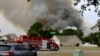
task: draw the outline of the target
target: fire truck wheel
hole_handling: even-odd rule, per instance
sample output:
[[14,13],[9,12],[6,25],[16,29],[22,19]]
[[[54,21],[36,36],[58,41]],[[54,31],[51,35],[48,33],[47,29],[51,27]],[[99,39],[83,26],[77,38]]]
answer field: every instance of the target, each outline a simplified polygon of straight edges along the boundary
[[58,51],[59,48],[57,47],[53,49],[55,50],[53,51]]
[[37,53],[35,53],[31,56],[37,56]]
[[34,48],[35,50],[39,50],[38,46],[35,46]]
[[50,50],[53,51],[58,51],[59,48],[58,47],[54,48],[55,47],[50,47]]
[[50,47],[50,50],[53,51],[54,49],[54,47]]

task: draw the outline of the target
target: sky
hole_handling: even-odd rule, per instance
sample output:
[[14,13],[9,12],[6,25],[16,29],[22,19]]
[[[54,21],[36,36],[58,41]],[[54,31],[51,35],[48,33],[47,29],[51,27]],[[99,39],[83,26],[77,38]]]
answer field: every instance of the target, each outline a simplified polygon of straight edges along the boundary
[[[85,26],[87,29],[84,30],[84,35],[86,36],[86,35],[88,35],[89,33],[91,33],[91,32],[93,33],[93,32],[97,32],[98,31],[98,28],[97,27],[91,30],[91,27],[95,26],[96,23],[97,23],[98,19],[100,19],[100,17],[98,17],[97,13],[95,12],[95,6],[94,5],[91,5],[91,6],[87,7],[87,10],[85,10],[83,14],[84,16],[83,16],[84,24],[85,24]],[[81,1],[77,6],[75,6],[75,7],[77,10],[80,10],[81,8],[80,5],[86,4],[87,2],[83,2],[84,0]],[[99,10],[100,10],[100,5],[98,7]],[[88,10],[90,7],[91,11]],[[86,1],[86,0],[85,0]]]
[[[93,25],[98,21],[96,20],[100,19],[100,16],[99,18],[96,12],[93,11],[95,11],[95,7],[92,5],[88,7],[87,6],[87,10],[89,8],[91,8],[91,11],[86,10],[85,12],[84,10],[84,14],[83,19],[89,24]],[[79,6],[74,7],[78,10],[82,9],[81,8],[80,5],[88,3],[86,2],[82,2],[85,0],[81,1],[78,5]],[[99,5],[99,9],[100,11],[100,7]]]
[[[2,13],[2,10],[0,13],[0,28],[1,32],[0,35],[6,35],[4,34],[14,33],[18,35],[25,34],[27,34],[21,29],[19,29],[15,27],[14,26],[13,24],[6,20]],[[91,25],[91,26],[95,25],[97,21],[99,18],[97,14],[97,13],[94,12],[94,6],[91,6],[92,10],[90,11],[85,11],[84,14],[83,18],[85,22],[87,25]],[[79,4],[80,5],[75,8],[79,10],[80,10],[80,7],[79,7],[82,3],[82,2]]]

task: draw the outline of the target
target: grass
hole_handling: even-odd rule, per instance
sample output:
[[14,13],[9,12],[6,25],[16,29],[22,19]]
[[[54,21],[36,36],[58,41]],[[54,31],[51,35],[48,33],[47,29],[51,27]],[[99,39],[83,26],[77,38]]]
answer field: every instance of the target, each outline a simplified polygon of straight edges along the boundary
[[38,56],[73,56],[72,53],[52,53],[48,54],[42,54]]
[[68,53],[55,53],[46,55],[47,56],[72,56],[72,54]]
[[[73,56],[73,51],[76,49],[80,49],[86,52],[84,54],[84,56],[100,56],[100,50],[100,48],[98,47],[60,47],[61,50],[66,50],[64,51],[68,50],[66,51],[71,50],[71,52],[62,52],[56,51],[58,52],[54,51],[56,52],[51,52],[47,54],[42,54],[42,53],[37,56]],[[99,52],[93,52],[96,51],[94,50],[98,51],[99,51]],[[87,52],[85,51],[90,51],[91,52]],[[92,51],[93,51],[92,53],[91,51]],[[47,52],[48,52],[48,51],[47,50]]]
[[[40,55],[41,56],[73,56],[73,54],[71,53],[52,53],[52,54]],[[92,53],[88,53],[90,54],[84,54],[84,56],[100,56],[99,52],[98,54]]]
[[100,47],[60,47],[60,49],[69,50],[81,49],[82,50],[100,50]]

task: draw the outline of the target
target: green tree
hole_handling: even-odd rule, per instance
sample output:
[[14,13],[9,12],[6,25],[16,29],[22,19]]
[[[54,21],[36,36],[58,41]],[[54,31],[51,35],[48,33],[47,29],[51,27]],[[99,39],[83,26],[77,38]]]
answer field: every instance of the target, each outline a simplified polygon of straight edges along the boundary
[[33,24],[30,28],[27,33],[29,36],[36,36],[40,35],[40,32],[43,32],[42,26],[43,27],[41,23],[37,22]]
[[75,31],[78,33],[76,34],[82,41],[84,34],[82,31],[82,30],[79,29]]
[[64,31],[60,34],[63,35],[76,35],[77,34],[76,30],[70,29],[67,29],[63,30]]
[[91,36],[86,36],[84,37],[83,37],[82,41],[85,42],[91,43],[89,42],[91,42],[90,37]]
[[90,33],[87,37],[86,35],[83,39],[84,42],[88,42],[93,44],[97,44],[100,48],[100,32],[96,32],[94,33]]
[[34,30],[33,29],[35,30],[40,29],[44,26],[39,22],[34,23],[31,27],[30,30]]
[[56,30],[51,29],[47,29],[45,30],[44,31],[44,32],[42,36],[45,37],[50,38],[54,35],[59,35],[59,32]]
[[50,38],[54,35],[59,35],[59,32],[56,30],[43,28],[42,24],[38,22],[37,22],[33,24],[27,33],[29,36],[40,36],[48,38]]
[[94,44],[95,43],[94,38],[95,40],[95,34],[94,33],[90,33],[88,36],[84,37],[83,41],[86,42],[90,42],[88,43]]
[[96,32],[95,34],[94,32],[94,44],[97,44],[100,48],[100,32]]

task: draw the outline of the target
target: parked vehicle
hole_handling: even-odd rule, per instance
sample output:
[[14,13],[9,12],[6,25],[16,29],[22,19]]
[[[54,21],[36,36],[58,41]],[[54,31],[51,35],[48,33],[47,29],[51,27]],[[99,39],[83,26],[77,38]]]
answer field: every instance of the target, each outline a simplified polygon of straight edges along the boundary
[[37,52],[34,50],[28,48],[30,47],[26,45],[21,43],[8,43],[4,44],[0,44],[0,56],[37,56]]
[[42,49],[46,49],[55,50],[55,51],[59,50],[59,45],[51,39],[49,39],[41,37],[36,37],[32,36],[22,35],[20,38],[21,41],[25,43],[27,43],[33,47],[34,49],[38,50]]

